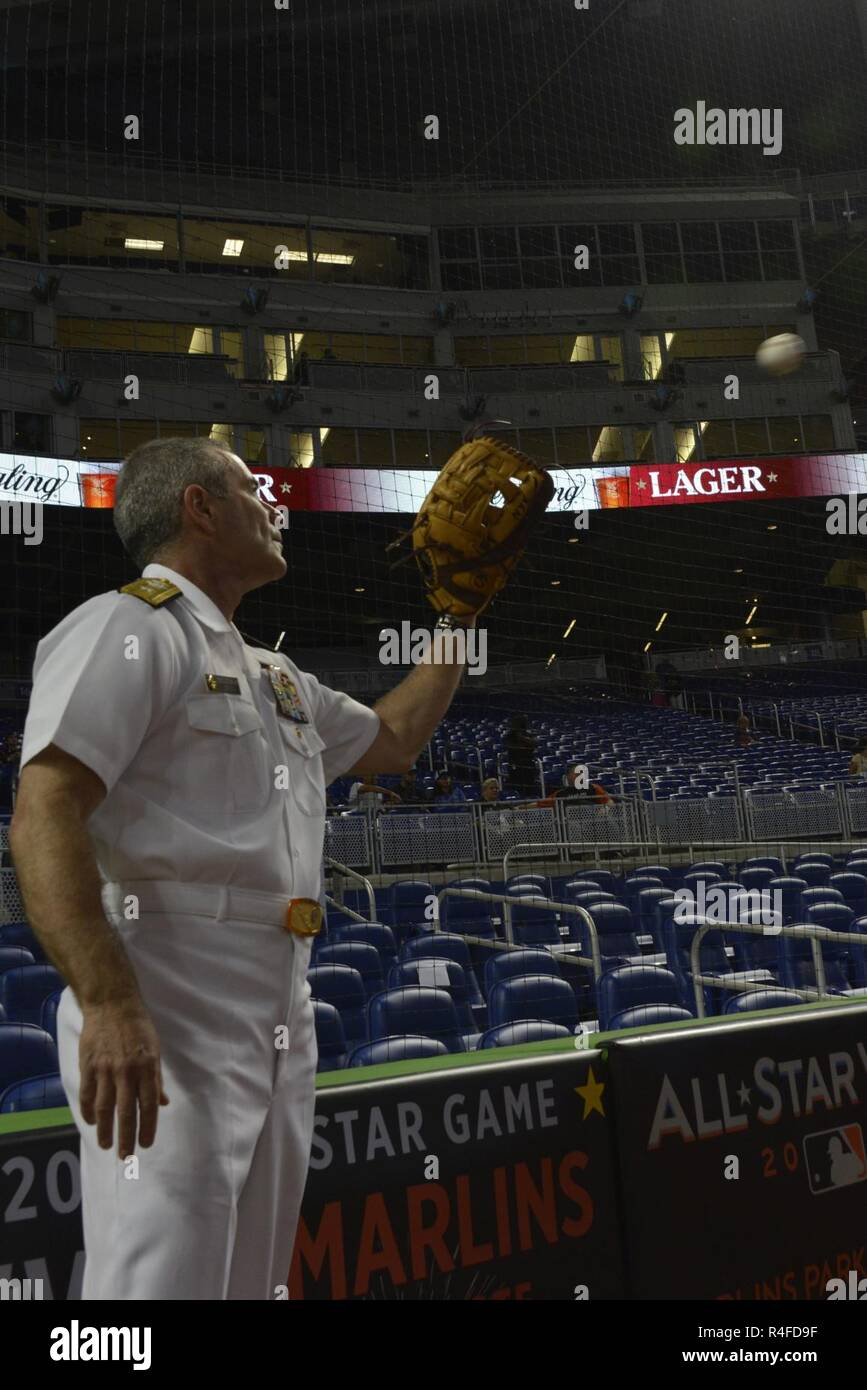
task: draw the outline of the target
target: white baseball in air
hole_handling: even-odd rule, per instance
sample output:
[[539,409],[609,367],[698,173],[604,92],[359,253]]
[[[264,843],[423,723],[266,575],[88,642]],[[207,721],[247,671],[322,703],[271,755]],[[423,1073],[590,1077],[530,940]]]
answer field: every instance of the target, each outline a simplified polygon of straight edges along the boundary
[[807,345],[799,335],[792,333],[774,335],[761,343],[756,352],[756,360],[759,367],[776,376],[784,376],[796,370],[800,366],[807,351]]

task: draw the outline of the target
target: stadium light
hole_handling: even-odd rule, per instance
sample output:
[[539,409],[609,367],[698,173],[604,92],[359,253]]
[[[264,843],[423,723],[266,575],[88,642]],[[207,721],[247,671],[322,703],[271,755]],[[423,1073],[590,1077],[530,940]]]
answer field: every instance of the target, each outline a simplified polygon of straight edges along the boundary
[[550,666],[556,659],[556,653],[552,653],[547,663],[546,664],[546,668]]
[[124,241],[124,248],[128,250],[163,251],[165,244],[164,240],[156,240],[141,238],[127,237]]
[[577,620],[573,618],[563,635],[564,640],[569,637],[576,624]]
[[652,646],[652,641],[648,641],[643,649],[645,653],[649,652]]
[[757,603],[754,604],[749,614],[746,619],[745,626],[749,626],[757,610]]
[[654,631],[658,633],[666,620],[668,616],[668,612],[664,611]]
[[222,255],[235,257],[240,256],[245,243],[243,239],[226,239],[223,248]]

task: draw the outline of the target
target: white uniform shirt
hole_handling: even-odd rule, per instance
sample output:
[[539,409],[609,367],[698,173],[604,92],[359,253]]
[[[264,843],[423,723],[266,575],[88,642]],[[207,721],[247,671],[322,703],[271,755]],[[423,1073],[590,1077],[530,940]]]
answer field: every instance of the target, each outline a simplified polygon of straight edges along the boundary
[[[88,823],[100,872],[106,881],[162,880],[232,886],[295,897],[319,898],[327,783],[353,766],[375,739],[380,721],[374,711],[298,670],[285,656],[249,646],[211,600],[189,580],[161,564],[149,564],[143,575],[170,579],[183,592],[158,608],[119,591],[101,594],[75,609],[38,644],[21,758],[21,767],[51,743],[80,760],[100,777],[108,793]],[[295,684],[306,724],[281,715],[264,662],[279,667]],[[209,690],[206,676],[226,677],[222,684],[239,689]]]

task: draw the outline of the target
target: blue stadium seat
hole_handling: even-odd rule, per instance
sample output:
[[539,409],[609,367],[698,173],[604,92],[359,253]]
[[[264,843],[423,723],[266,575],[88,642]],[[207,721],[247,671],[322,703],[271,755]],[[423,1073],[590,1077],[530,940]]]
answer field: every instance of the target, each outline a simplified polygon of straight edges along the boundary
[[443,957],[453,960],[462,967],[465,976],[469,1003],[475,1006],[482,1006],[484,1002],[467,945],[461,936],[445,932],[434,932],[419,938],[412,938],[404,944],[400,954],[402,960],[408,960],[422,956],[427,958],[436,957]]
[[52,1073],[13,1083],[0,1093],[0,1114],[7,1114],[51,1108],[66,1107],[68,1103],[59,1073]]
[[474,1013],[470,1006],[470,990],[463,967],[451,957],[439,955],[429,956],[416,955],[398,960],[389,972],[388,989],[417,985],[433,989],[446,990],[452,998],[461,1029],[464,1034],[480,1032]]
[[777,858],[770,857],[766,858],[754,858],[744,861],[737,874],[737,880],[747,887],[764,887],[772,878],[782,875],[783,871],[781,861]]
[[719,880],[727,880],[730,868],[722,861],[708,861],[700,861],[692,864],[687,872],[716,874]]
[[805,915],[808,922],[832,931],[849,932],[851,923],[855,920],[856,915],[850,906],[833,902],[827,902],[810,906]]
[[524,948],[499,952],[485,962],[485,993],[489,996],[492,988],[503,980],[520,976],[547,974],[561,977],[560,967],[555,957],[542,948]]
[[804,880],[810,887],[826,887],[829,883],[832,867],[824,863],[808,861],[802,861],[796,864],[794,872],[797,877]]
[[534,907],[517,902],[511,909],[513,935],[515,943],[528,946],[543,944],[560,944],[562,940],[557,915],[554,910],[543,906]]
[[738,882],[744,888],[763,890],[778,877],[771,868],[758,865],[742,870],[738,875]]
[[[780,937],[781,985],[792,990],[817,987],[812,948],[809,938]],[[831,993],[844,994],[851,992],[852,988],[849,977],[850,947],[848,943],[824,940],[820,944],[826,987]],[[848,923],[817,922],[811,924],[826,926],[831,930],[850,930],[851,910],[844,907],[842,911],[850,918]]]
[[11,945],[0,945],[0,975],[17,968],[35,964],[35,958],[28,948],[18,944]]
[[374,1065],[407,1060],[415,1060],[449,1054],[449,1048],[438,1039],[417,1035],[406,1035],[385,1038],[361,1045],[350,1054],[348,1064],[349,1068]]
[[47,1032],[37,1025],[5,1022],[0,1024],[0,1093],[15,1082],[35,1076],[57,1073],[59,1069],[56,1045]]
[[446,990],[416,986],[388,989],[375,997],[368,1003],[370,1041],[393,1036],[418,1035],[437,1038],[453,1053],[466,1051],[466,1045],[454,1003]]
[[687,1009],[676,1005],[656,1004],[657,1005],[638,1006],[624,1010],[613,1016],[608,1025],[608,1031],[649,1026],[666,1023],[692,1021],[694,1017]]
[[430,928],[432,918],[429,914],[429,905],[431,898],[436,898],[436,893],[430,882],[415,880],[401,880],[391,884],[389,908],[389,921],[397,938],[401,940],[407,936]]
[[313,1003],[315,1027],[318,1050],[317,1072],[342,1069],[346,1065],[347,1057],[347,1045],[339,1013],[334,1006],[321,1000],[313,999]]
[[58,990],[49,995],[43,1002],[40,1023],[41,1027],[57,1042],[57,1012],[63,990]]
[[[630,958],[640,956],[641,950],[635,934],[633,917],[630,909],[620,903],[595,903],[587,908],[597,930],[602,970],[618,965],[630,963]],[[582,944],[582,953],[590,954],[590,947],[584,923],[578,922],[577,938]]]
[[655,864],[646,864],[639,867],[636,871],[639,874],[658,878],[663,887],[673,887],[675,880],[675,875],[673,870],[670,866]]
[[375,947],[381,959],[384,973],[394,962],[397,957],[397,947],[394,935],[390,927],[379,922],[366,924],[354,923],[344,925],[329,931],[326,941],[330,944],[349,941],[366,943]]
[[[64,987],[64,982],[58,971],[50,964],[27,964],[8,970],[0,976],[0,1002],[10,1021],[40,1025],[43,1002],[49,995]],[[8,950],[15,950],[20,948],[4,948]]]
[[831,869],[834,862],[833,857],[830,853],[810,851],[796,858],[793,865],[793,871],[800,877],[800,869],[804,864],[813,863],[821,864]]
[[803,1004],[804,1002],[797,994],[785,989],[763,989],[735,995],[727,1000],[723,1012],[729,1014],[766,1010]]
[[772,878],[767,885],[767,889],[773,896],[774,905],[781,904],[784,923],[788,923],[794,920],[799,914],[802,893],[809,886],[802,878],[794,876],[778,876]]
[[628,965],[613,968],[604,972],[598,981],[597,996],[600,1029],[605,1030],[612,1028],[612,1017],[626,1010],[653,1005],[666,1005],[682,1007],[682,992],[676,976],[670,969],[654,965]]
[[545,1020],[523,1020],[515,1023],[502,1025],[489,1029],[482,1034],[477,1044],[477,1050],[525,1044],[540,1041],[569,1038],[574,1035],[568,1027]]
[[594,869],[581,872],[580,878],[594,882],[605,891],[616,892],[616,880],[614,874],[609,870]]
[[809,908],[824,903],[835,903],[846,906],[842,893],[837,889],[829,887],[817,887],[806,888],[801,894],[799,916],[804,916]]
[[834,888],[841,892],[846,903],[853,910],[856,918],[867,912],[867,876],[860,873],[846,871],[830,875],[829,886]]
[[385,976],[380,956],[374,945],[367,942],[355,941],[328,941],[317,952],[315,963],[316,968],[329,965],[342,965],[357,970],[363,981],[367,999],[385,987]]
[[549,896],[550,883],[546,875],[519,874],[510,877],[506,882],[505,891],[525,893],[530,896]]
[[28,950],[36,963],[44,963],[47,958],[32,928],[25,921],[16,923],[6,923],[0,926],[0,948],[8,946],[21,946]]
[[545,1020],[563,1025],[573,1032],[578,1022],[577,1004],[571,987],[565,980],[547,974],[518,977],[499,982],[491,989],[488,1002],[490,1026],[530,1020]]
[[[502,908],[499,904],[468,898],[445,897],[440,904],[440,925],[444,931],[494,939],[496,933],[493,917],[502,920]],[[491,883],[486,880],[467,879],[453,882],[449,887],[470,889],[487,893],[492,893]]]
[[356,969],[342,965],[323,965],[309,969],[308,978],[312,995],[314,999],[332,1004],[339,1012],[344,1033],[348,1046],[358,1045],[368,1040],[366,1029],[367,1025],[367,995],[362,977]]

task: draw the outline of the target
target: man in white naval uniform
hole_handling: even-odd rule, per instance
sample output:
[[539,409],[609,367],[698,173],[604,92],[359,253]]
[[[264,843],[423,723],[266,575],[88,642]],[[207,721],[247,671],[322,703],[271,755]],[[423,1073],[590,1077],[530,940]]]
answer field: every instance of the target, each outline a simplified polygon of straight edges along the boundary
[[278,1297],[286,1282],[312,1135],[316,1047],[307,971],[312,932],[318,927],[326,784],[341,773],[401,772],[411,767],[447,709],[461,673],[459,665],[420,665],[372,710],[297,670],[285,657],[245,644],[231,618],[244,594],[287,573],[275,509],[259,500],[255,479],[238,457],[207,441],[158,440],[137,449],[124,464],[117,488],[114,524],[144,578],[83,603],[45,637],[37,649],[11,844],[31,926],[68,983],[57,1016],[62,1078],[81,1137],[86,1299],[262,1299]]

